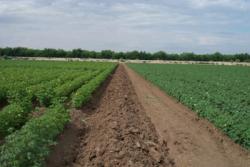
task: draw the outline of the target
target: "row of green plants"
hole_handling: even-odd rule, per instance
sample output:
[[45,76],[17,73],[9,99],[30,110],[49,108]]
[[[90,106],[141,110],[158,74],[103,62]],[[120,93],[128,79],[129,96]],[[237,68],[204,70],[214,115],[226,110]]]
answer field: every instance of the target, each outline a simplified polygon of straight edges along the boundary
[[[16,95],[17,94],[25,90],[25,88],[29,87],[33,85],[36,85],[42,82],[48,82],[52,79],[61,74],[61,71],[57,70],[53,71],[49,70],[38,70],[30,68],[31,69],[29,69],[7,68],[5,69],[1,69],[2,71],[0,74],[1,79],[0,82],[0,100],[12,100]],[[35,77],[38,76],[40,77]]]
[[[74,71],[70,71],[65,73],[64,73],[58,77],[48,82],[43,82],[37,85],[36,85],[29,87],[26,89],[28,93],[31,100],[39,103],[39,105],[44,106],[49,106],[52,102],[55,97],[56,97],[56,92],[54,91],[62,86],[60,85],[65,85],[70,83],[76,78],[81,78],[82,76],[86,76],[86,72],[81,72],[77,71],[73,72]],[[68,89],[66,86],[65,89]]]
[[[55,62],[55,68],[61,69],[61,74],[56,77],[38,84],[31,85],[20,91],[15,91],[18,93],[9,100],[9,104],[0,111],[0,139],[4,137],[4,144],[0,148],[0,167],[23,167],[30,166],[39,167],[44,165],[46,157],[48,156],[53,145],[55,145],[57,136],[63,131],[64,127],[70,119],[69,112],[65,107],[65,98],[69,99],[75,95],[75,90],[79,95],[84,92],[85,98],[81,98],[81,104],[85,104],[93,92],[105,79],[117,65],[109,63],[87,63],[86,67],[84,63],[77,62],[75,67],[74,63],[68,62],[72,65],[65,64],[68,68],[66,69],[62,68]],[[32,116],[32,100],[36,99],[41,104],[47,107],[45,112],[40,116],[36,117]],[[34,64],[38,62],[17,62],[20,71],[29,68],[34,68]],[[12,66],[7,63],[4,69],[12,68]],[[83,89],[84,85],[90,85],[84,88],[89,90],[84,91]],[[18,66],[14,62],[14,66]],[[52,62],[46,62],[50,64]]]
[[84,105],[84,104],[90,100],[93,91],[94,92],[100,85],[114,69],[115,67],[115,65],[114,65],[109,68],[105,70],[93,79],[91,80],[76,91],[77,92],[73,95],[72,100],[73,107],[79,108]]
[[10,134],[16,130],[21,128],[29,118],[29,114],[31,109],[31,104],[27,101],[21,103],[13,103],[4,108],[1,112],[0,110],[0,135],[2,138]]
[[[69,80],[75,77],[79,76],[79,73],[77,75],[73,74],[64,75],[58,78],[53,80],[50,82],[41,83],[40,85],[36,85],[28,88],[28,93],[24,90],[23,90],[25,93],[20,94],[20,91],[16,92],[15,99],[10,100],[10,104],[3,108],[3,109],[0,113],[0,136],[4,137],[9,134],[16,130],[20,129],[30,118],[30,114],[32,110],[31,106],[34,99],[39,101],[40,105],[47,106],[49,106],[53,101],[62,98],[58,96],[56,96],[54,89],[58,87],[67,80],[66,84],[69,85],[73,85],[69,83],[73,82],[74,84],[74,79],[73,81]],[[83,75],[83,73],[80,73],[81,74],[80,81],[84,82],[87,76],[88,78],[90,73],[89,72],[87,75]],[[64,89],[67,90],[70,88],[64,86]]]
[[[0,61],[0,101],[13,101],[13,99],[16,99],[25,94],[30,93],[33,89],[38,90],[42,87],[47,83],[46,86],[51,85],[58,83],[58,79],[62,78],[65,79],[65,76],[69,76],[68,78],[73,80],[75,75],[80,74],[84,74],[84,72],[90,72],[92,73],[97,70],[102,70],[109,66],[109,63],[101,63],[81,62],[65,62],[43,61]],[[40,93],[36,95],[40,96]]]
[[[41,83],[50,82],[53,80],[58,78],[58,76],[63,76],[67,73],[73,75],[76,73],[87,71],[93,71],[97,69],[94,65],[89,62],[64,62],[32,61],[0,61],[0,100],[10,100],[25,89],[25,88],[38,85]],[[107,66],[103,63],[96,63],[99,65],[98,69],[100,70]]]
[[0,154],[1,152],[0,161],[1,167],[29,167],[27,166],[38,167],[43,166],[43,164],[50,151],[51,146],[56,145],[55,140],[56,136],[60,134],[63,130],[65,125],[70,119],[68,110],[66,110],[62,104],[54,104],[40,117],[34,118],[29,121],[23,126],[21,130],[17,131],[6,137],[5,142],[0,148]]
[[[18,82],[16,82],[17,88],[10,91],[12,96],[9,99],[9,105],[3,108],[3,109],[0,113],[0,136],[4,137],[9,134],[16,130],[20,129],[30,118],[30,114],[32,111],[31,107],[32,102],[37,102],[41,105],[46,107],[52,104],[54,100],[59,100],[66,99],[73,92],[86,83],[101,72],[101,71],[105,69],[101,66],[97,67],[92,67],[92,69],[84,67],[85,63],[82,63],[83,67],[76,70],[76,66],[72,66],[73,70],[61,71],[60,75],[57,77],[47,77],[45,82],[45,80],[39,84],[33,85],[28,87],[18,86]],[[29,67],[23,66],[14,66],[15,68],[20,67],[19,71],[22,71],[24,67],[26,69],[23,71],[32,71],[33,65],[28,63]],[[107,64],[103,64],[104,68],[108,68]],[[37,80],[42,81],[38,74]],[[56,74],[47,73],[49,75],[53,76]],[[8,65],[5,70],[8,72]],[[49,78],[51,78],[51,80],[46,81]],[[49,70],[50,73],[54,71]],[[87,66],[90,66],[89,62]],[[22,74],[26,76],[26,73]],[[57,71],[56,69],[56,73],[57,75]],[[12,68],[12,66],[9,67]]]
[[55,93],[57,97],[66,97],[68,96],[74,91],[80,87],[84,84],[88,82],[93,78],[99,73],[102,71],[96,70],[96,71],[88,72],[87,71],[84,75],[77,77],[79,78],[76,78],[72,81],[71,82],[67,82],[59,87],[55,89]]
[[232,66],[197,65],[167,65],[145,64],[129,64],[129,66],[150,81],[158,86],[168,94],[174,97],[178,100],[203,117],[211,121],[214,125],[222,130],[237,143],[241,144],[244,147],[250,149],[250,93],[250,67]]

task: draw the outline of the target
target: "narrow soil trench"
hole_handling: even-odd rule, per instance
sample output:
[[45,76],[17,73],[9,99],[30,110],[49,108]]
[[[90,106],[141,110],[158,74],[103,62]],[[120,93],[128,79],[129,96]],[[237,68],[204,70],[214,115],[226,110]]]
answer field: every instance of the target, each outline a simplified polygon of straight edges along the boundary
[[145,167],[157,166],[175,166],[175,162],[169,155],[167,142],[159,138],[153,124],[147,116],[137,97],[136,93],[126,72],[124,66],[119,65],[112,77],[110,81],[95,100],[93,99],[91,103],[80,110],[75,110],[71,112],[72,119],[70,124],[66,127],[64,132],[59,137],[58,143],[53,150],[46,163],[46,167],[77,167],[84,166],[88,167],[95,166],[104,167],[117,166]]
[[0,137],[0,147],[3,143],[4,145],[4,139],[1,135]]
[[0,101],[0,113],[4,107],[8,105],[8,104],[7,100],[4,100]]
[[[6,104],[8,104],[6,100],[2,101],[0,101],[0,113],[4,107],[8,105]],[[0,147],[4,142],[4,136],[3,138],[0,134]]]

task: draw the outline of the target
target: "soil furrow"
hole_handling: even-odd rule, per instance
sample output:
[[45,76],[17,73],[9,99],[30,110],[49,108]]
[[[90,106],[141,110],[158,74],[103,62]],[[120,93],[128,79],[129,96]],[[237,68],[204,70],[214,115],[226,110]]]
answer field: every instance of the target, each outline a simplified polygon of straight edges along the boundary
[[2,100],[0,102],[0,113],[4,107],[8,105],[8,103],[6,99]]
[[72,122],[59,139],[59,142],[50,156],[47,161],[47,166],[64,166],[77,167],[84,166],[88,167],[95,166],[105,167],[114,166],[129,166],[133,167],[148,166],[175,166],[174,161],[169,156],[167,143],[164,141],[160,141],[155,129],[153,125],[141,106],[130,81],[124,67],[120,65],[117,69],[107,87],[102,94],[100,101],[92,103],[92,104],[80,110],[73,111]]

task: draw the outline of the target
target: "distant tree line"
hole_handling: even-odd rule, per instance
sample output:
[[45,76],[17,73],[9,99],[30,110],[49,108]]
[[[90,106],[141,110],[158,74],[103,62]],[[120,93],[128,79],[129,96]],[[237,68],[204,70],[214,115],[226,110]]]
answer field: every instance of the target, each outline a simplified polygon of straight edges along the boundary
[[12,48],[7,47],[5,48],[0,48],[0,57],[51,57],[74,58],[89,58],[112,59],[124,59],[155,60],[173,60],[196,61],[227,61],[246,62],[250,62],[250,54],[247,53],[233,54],[228,55],[217,52],[212,54],[205,54],[183,53],[179,54],[173,53],[167,53],[163,51],[159,51],[154,53],[152,53],[141,51],[120,52],[116,52],[109,50],[104,50],[99,52],[95,51],[91,51],[80,49],[75,49],[68,51],[61,49],[53,49],[49,48],[41,49],[33,49],[21,47]]

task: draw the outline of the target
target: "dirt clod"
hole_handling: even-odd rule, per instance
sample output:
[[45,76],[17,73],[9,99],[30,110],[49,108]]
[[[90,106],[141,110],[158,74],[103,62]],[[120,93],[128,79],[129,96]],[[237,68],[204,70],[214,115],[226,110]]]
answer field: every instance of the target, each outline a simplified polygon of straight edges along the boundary
[[[166,148],[161,146],[158,140],[158,138],[153,125],[150,120],[143,111],[139,103],[136,95],[125,71],[123,66],[119,66],[104,94],[99,106],[95,110],[99,111],[88,117],[87,125],[91,128],[83,141],[84,147],[80,148],[77,158],[76,163],[71,166],[81,165],[82,166],[171,166],[167,156]],[[151,148],[141,148],[149,146],[140,144],[147,141],[155,143],[158,151],[153,152],[145,151]],[[167,157],[165,159],[161,157]]]
[[[169,158],[167,145],[164,145],[159,142],[159,138],[153,125],[150,120],[146,115],[138,101],[137,97],[126,72],[123,66],[119,66],[113,76],[99,101],[91,104],[92,106],[84,108],[81,110],[77,110],[78,114],[74,113],[76,117],[75,121],[81,122],[81,131],[78,130],[76,134],[75,133],[76,141],[73,157],[74,161],[68,162],[69,158],[66,158],[68,163],[54,163],[53,167],[61,166],[74,167],[84,166],[89,167],[119,167],[123,166],[134,167],[155,167],[161,167],[175,166],[170,162],[174,160]],[[61,156],[61,159],[55,159],[58,161],[65,161],[66,153]],[[153,147],[145,143],[147,142],[154,143]],[[60,140],[59,143],[57,147],[60,147]],[[74,118],[72,121],[74,125]],[[78,120],[85,120],[83,122]]]

